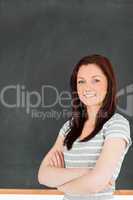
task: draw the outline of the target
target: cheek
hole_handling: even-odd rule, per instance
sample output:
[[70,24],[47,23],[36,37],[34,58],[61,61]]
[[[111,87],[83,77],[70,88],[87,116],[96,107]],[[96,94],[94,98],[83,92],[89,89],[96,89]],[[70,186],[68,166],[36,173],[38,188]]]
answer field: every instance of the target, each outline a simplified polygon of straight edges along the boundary
[[83,87],[77,87],[77,91],[79,98],[83,103],[84,101],[84,96],[83,95],[84,91]]
[[83,87],[79,86],[78,85],[77,90],[78,94],[82,94],[83,90],[84,90]]
[[102,84],[100,85],[95,88],[97,92],[97,94],[99,94],[101,96],[105,96],[107,92],[107,84]]

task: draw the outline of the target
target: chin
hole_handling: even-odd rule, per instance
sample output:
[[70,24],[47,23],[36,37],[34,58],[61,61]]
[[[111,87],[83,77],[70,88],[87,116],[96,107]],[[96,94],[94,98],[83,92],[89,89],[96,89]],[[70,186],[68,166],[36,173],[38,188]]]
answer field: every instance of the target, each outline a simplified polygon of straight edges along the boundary
[[85,101],[81,100],[82,103],[86,106],[98,106],[102,103],[100,102],[90,102],[92,101],[88,102],[90,101]]
[[92,102],[94,103],[91,102],[84,102],[86,101],[82,102],[84,101],[81,102],[86,106],[95,106],[99,104],[97,103]]

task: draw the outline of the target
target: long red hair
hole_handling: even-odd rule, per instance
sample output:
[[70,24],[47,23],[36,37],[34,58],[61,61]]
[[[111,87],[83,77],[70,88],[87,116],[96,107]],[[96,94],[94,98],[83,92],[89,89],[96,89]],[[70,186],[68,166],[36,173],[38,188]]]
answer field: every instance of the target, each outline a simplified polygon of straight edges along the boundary
[[71,116],[69,120],[69,131],[66,136],[64,141],[64,145],[66,145],[69,151],[72,147],[73,142],[80,136],[85,122],[89,117],[87,113],[86,105],[83,104],[80,100],[77,91],[77,76],[79,69],[82,65],[93,64],[95,64],[100,67],[100,68],[106,76],[107,78],[108,86],[107,93],[104,99],[103,103],[98,112],[96,116],[96,124],[94,129],[89,136],[88,136],[79,142],[87,141],[94,137],[101,129],[106,121],[114,114],[116,110],[117,98],[116,94],[117,90],[117,86],[116,79],[113,69],[112,65],[108,58],[104,56],[95,54],[93,55],[89,55],[82,58],[79,61],[75,66],[72,73],[70,80],[70,87],[72,99],[72,112]]

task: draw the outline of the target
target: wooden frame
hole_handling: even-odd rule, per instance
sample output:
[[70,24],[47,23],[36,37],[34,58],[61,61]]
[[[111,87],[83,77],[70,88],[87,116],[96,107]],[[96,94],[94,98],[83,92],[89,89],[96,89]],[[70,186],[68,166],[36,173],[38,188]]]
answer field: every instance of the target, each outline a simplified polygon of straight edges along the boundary
[[[59,191],[55,189],[0,189],[0,194],[21,194],[19,195],[24,194],[31,194],[29,195],[33,194],[38,195],[36,194],[41,195],[63,195],[64,193]],[[133,195],[133,190],[116,190],[114,194],[117,195]]]

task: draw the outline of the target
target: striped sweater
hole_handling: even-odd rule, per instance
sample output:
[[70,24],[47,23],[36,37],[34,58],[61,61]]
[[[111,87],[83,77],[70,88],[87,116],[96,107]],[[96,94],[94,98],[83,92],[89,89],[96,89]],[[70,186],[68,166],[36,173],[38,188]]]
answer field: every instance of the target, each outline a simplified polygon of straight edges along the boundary
[[[66,149],[66,146],[64,146],[64,152],[63,150],[64,156],[64,160],[66,169],[67,168],[71,168],[88,167],[89,169],[93,169],[94,165],[95,167],[96,162],[100,155],[105,140],[110,137],[120,137],[124,138],[127,142],[127,145],[123,154],[119,161],[116,169],[113,174],[113,179],[116,180],[119,174],[122,164],[122,162],[129,148],[132,144],[132,141],[130,135],[130,128],[129,121],[122,115],[118,113],[114,113],[114,115],[104,124],[102,128],[93,138],[88,141],[83,142],[79,142],[79,138],[75,140],[71,149],[69,150]],[[78,195],[72,195],[64,194],[63,200],[106,200],[113,199],[113,194],[115,190],[115,181],[114,184],[111,186],[97,193],[82,196]],[[64,137],[65,137],[70,130],[69,120],[65,122],[65,123],[61,128],[58,134]]]

